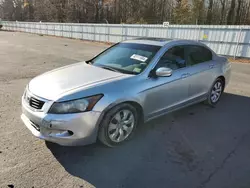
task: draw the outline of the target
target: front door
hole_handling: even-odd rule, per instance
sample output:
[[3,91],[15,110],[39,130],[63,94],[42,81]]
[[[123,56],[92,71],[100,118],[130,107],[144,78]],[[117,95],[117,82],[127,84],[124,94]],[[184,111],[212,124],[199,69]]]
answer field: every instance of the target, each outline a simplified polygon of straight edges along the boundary
[[184,57],[184,46],[175,46],[167,51],[162,57],[156,66],[154,70],[156,70],[161,67],[165,67],[173,69],[172,75],[168,77],[155,77],[157,78],[152,77],[146,80],[148,89],[145,90],[145,105],[144,103],[145,109],[144,113],[147,119],[150,119],[159,116],[172,110],[180,105],[187,100],[188,95],[189,77],[189,73],[187,72],[186,63]]

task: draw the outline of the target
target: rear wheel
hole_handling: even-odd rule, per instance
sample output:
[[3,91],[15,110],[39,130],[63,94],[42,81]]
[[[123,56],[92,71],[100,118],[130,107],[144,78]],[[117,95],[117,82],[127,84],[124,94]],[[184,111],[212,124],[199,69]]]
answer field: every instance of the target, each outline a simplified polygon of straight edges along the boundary
[[224,90],[224,81],[223,83],[222,79],[218,78],[214,83],[211,89],[208,97],[207,102],[209,105],[214,106],[218,103],[222,94]]
[[130,139],[134,132],[138,124],[138,114],[136,110],[136,108],[129,104],[124,103],[113,108],[109,111],[107,113],[104,117],[103,122],[102,120],[101,125],[98,136],[99,140],[104,144],[110,147],[113,147],[121,144]]

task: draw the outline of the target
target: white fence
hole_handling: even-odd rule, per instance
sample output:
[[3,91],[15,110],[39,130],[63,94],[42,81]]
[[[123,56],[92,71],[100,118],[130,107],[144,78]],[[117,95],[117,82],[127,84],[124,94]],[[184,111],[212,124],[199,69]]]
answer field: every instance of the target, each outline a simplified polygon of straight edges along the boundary
[[188,39],[203,42],[213,49],[218,54],[237,57],[245,57],[250,58],[250,26],[218,26],[210,25],[212,26],[204,25],[171,25],[168,27],[164,27],[161,25],[140,25],[118,24],[84,24],[62,23],[53,23],[19,22],[3,21],[3,30],[26,32],[40,34],[57,36],[87,40],[115,43],[124,40],[140,37],[157,37],[170,39]]

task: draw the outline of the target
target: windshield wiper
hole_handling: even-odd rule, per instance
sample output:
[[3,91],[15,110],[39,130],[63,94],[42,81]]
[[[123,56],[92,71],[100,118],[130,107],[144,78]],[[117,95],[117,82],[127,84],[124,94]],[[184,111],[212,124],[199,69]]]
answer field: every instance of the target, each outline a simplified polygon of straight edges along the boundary
[[116,72],[122,72],[114,68],[107,66],[99,66],[104,69],[109,70]]
[[101,65],[102,66],[99,65],[98,67],[108,70],[121,73],[125,74],[129,74],[136,75],[137,73],[125,70],[117,68],[114,68],[109,66]]
[[93,65],[93,62],[89,60],[90,61],[86,61],[85,63],[91,65]]

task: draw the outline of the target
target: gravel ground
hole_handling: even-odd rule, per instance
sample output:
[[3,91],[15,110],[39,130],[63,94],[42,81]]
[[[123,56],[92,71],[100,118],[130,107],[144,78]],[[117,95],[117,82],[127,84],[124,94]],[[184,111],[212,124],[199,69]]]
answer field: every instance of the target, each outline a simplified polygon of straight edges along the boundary
[[205,188],[246,188],[250,187],[250,167],[249,163],[250,153],[250,128],[249,124],[250,98],[250,65],[238,63],[232,65],[233,69],[231,82],[217,107],[211,108],[202,104],[195,105],[152,121],[139,128],[134,138],[129,142],[120,147],[110,149],[103,146],[99,143],[87,146],[77,147],[64,147],[42,141],[34,138],[20,120],[21,108],[20,99],[26,84],[35,76],[48,70],[90,58],[107,47],[107,45],[81,41],[21,33],[7,32],[0,32],[0,161],[0,187],[22,187],[26,188],[37,187],[108,187],[138,187]]

